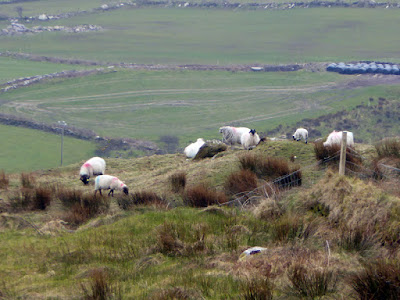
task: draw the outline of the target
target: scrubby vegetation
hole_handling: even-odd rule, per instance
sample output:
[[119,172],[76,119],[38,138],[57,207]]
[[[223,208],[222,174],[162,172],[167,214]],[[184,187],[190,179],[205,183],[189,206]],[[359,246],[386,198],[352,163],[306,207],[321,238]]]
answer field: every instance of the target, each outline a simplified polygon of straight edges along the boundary
[[[400,201],[395,193],[387,193],[378,187],[387,179],[376,180],[353,177],[339,177],[334,169],[323,169],[317,164],[312,146],[291,142],[269,142],[250,152],[229,150],[221,157],[199,161],[187,161],[183,155],[169,155],[138,158],[131,160],[107,160],[108,170],[113,173],[124,170],[119,176],[131,187],[130,196],[94,197],[92,182],[87,186],[82,185],[77,175],[78,164],[48,172],[19,174],[3,174],[8,180],[8,189],[1,189],[0,216],[0,231],[3,236],[0,251],[1,296],[10,298],[61,297],[67,293],[73,299],[227,299],[287,299],[331,297],[369,299],[374,298],[395,299],[399,297],[398,268],[400,260]],[[258,178],[256,174],[242,166],[264,166],[272,163],[267,157],[278,157],[280,152],[283,156],[275,160],[276,176],[281,176],[280,170],[296,169],[302,172],[303,185],[284,189],[273,187],[274,175]],[[242,255],[243,251],[254,246],[265,247],[265,251],[250,256]],[[296,164],[286,161],[293,153],[299,154]],[[246,195],[245,202],[235,201],[239,195]]]

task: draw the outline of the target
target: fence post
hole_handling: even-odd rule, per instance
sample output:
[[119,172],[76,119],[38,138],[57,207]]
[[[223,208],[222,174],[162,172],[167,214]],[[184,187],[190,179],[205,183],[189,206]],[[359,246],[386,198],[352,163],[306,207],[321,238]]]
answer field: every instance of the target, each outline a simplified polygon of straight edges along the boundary
[[345,175],[345,169],[346,157],[347,139],[347,131],[343,131],[342,134],[341,149],[340,156],[339,171],[339,175]]

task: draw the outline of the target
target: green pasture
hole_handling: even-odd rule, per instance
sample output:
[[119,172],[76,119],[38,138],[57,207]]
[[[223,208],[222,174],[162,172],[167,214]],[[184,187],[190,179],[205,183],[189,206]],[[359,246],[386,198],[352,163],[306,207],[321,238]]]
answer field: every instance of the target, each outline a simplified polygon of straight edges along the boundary
[[[61,139],[60,135],[53,134],[31,129],[10,126],[0,125],[0,137],[1,141],[0,160],[0,170],[7,172],[31,171],[34,170],[59,167],[61,159]],[[79,162],[94,155],[95,145],[90,142],[68,137],[64,137],[63,165]]]
[[1,95],[3,104],[0,111],[47,122],[62,120],[73,126],[91,129],[101,136],[126,137],[156,141],[163,135],[172,135],[180,137],[181,146],[200,137],[209,138],[221,138],[217,128],[224,125],[244,126],[254,128],[260,132],[270,130],[281,124],[287,125],[292,124],[304,118],[310,118],[344,109],[350,109],[372,97],[384,97],[397,100],[400,90],[399,86],[347,86],[358,76],[345,76],[334,73],[324,72],[317,73],[303,70],[296,72],[233,72],[211,71],[144,71],[118,70],[117,72],[70,79],[59,79],[7,92]]
[[24,60],[15,59],[8,57],[0,57],[0,85],[10,80],[19,78],[52,73],[68,70],[80,70],[84,68],[89,68],[86,66],[73,65],[65,64],[56,64],[47,62],[43,62]]
[[183,63],[220,64],[290,63],[365,60],[376,60],[396,62],[400,61],[399,49],[400,40],[395,38],[400,17],[397,10],[344,8],[297,9],[278,11],[243,10],[156,8],[141,8],[110,11],[106,13],[93,14],[48,22],[36,22],[31,25],[61,25],[94,24],[102,26],[104,30],[100,32],[80,33],[47,32],[28,36],[0,36],[0,43],[5,50],[31,53],[52,56],[58,56],[112,62],[181,64]]

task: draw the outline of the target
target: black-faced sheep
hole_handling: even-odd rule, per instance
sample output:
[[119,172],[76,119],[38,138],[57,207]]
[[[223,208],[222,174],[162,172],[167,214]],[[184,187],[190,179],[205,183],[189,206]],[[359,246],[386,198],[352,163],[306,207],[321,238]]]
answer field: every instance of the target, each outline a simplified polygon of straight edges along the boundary
[[302,128],[298,128],[293,135],[293,139],[297,141],[301,141],[299,140],[303,139],[307,145],[308,137],[308,131],[306,129]]
[[244,127],[222,126],[224,127],[219,128],[219,133],[222,133],[222,140],[224,143],[232,145],[237,144],[241,144],[241,138],[242,134],[251,132],[250,131],[250,129],[245,127]]
[[106,190],[110,189],[110,191],[107,196],[113,196],[114,190],[122,190],[127,196],[129,192],[128,188],[125,183],[118,179],[117,177],[109,175],[100,175],[96,177],[95,182],[95,196],[98,190],[101,196],[102,195],[101,191],[102,189]]
[[99,157],[93,157],[87,161],[81,166],[80,171],[80,179],[85,185],[88,184],[88,180],[89,178],[94,176],[95,175],[102,175],[105,173],[105,169],[106,165],[105,160]]

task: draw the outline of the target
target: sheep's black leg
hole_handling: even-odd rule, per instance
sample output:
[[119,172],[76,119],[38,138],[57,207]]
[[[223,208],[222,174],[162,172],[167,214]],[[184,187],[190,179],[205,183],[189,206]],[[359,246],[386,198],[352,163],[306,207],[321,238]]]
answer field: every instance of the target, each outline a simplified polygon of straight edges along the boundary
[[109,197],[110,195],[110,193],[113,198],[113,190],[112,188],[108,194]]

